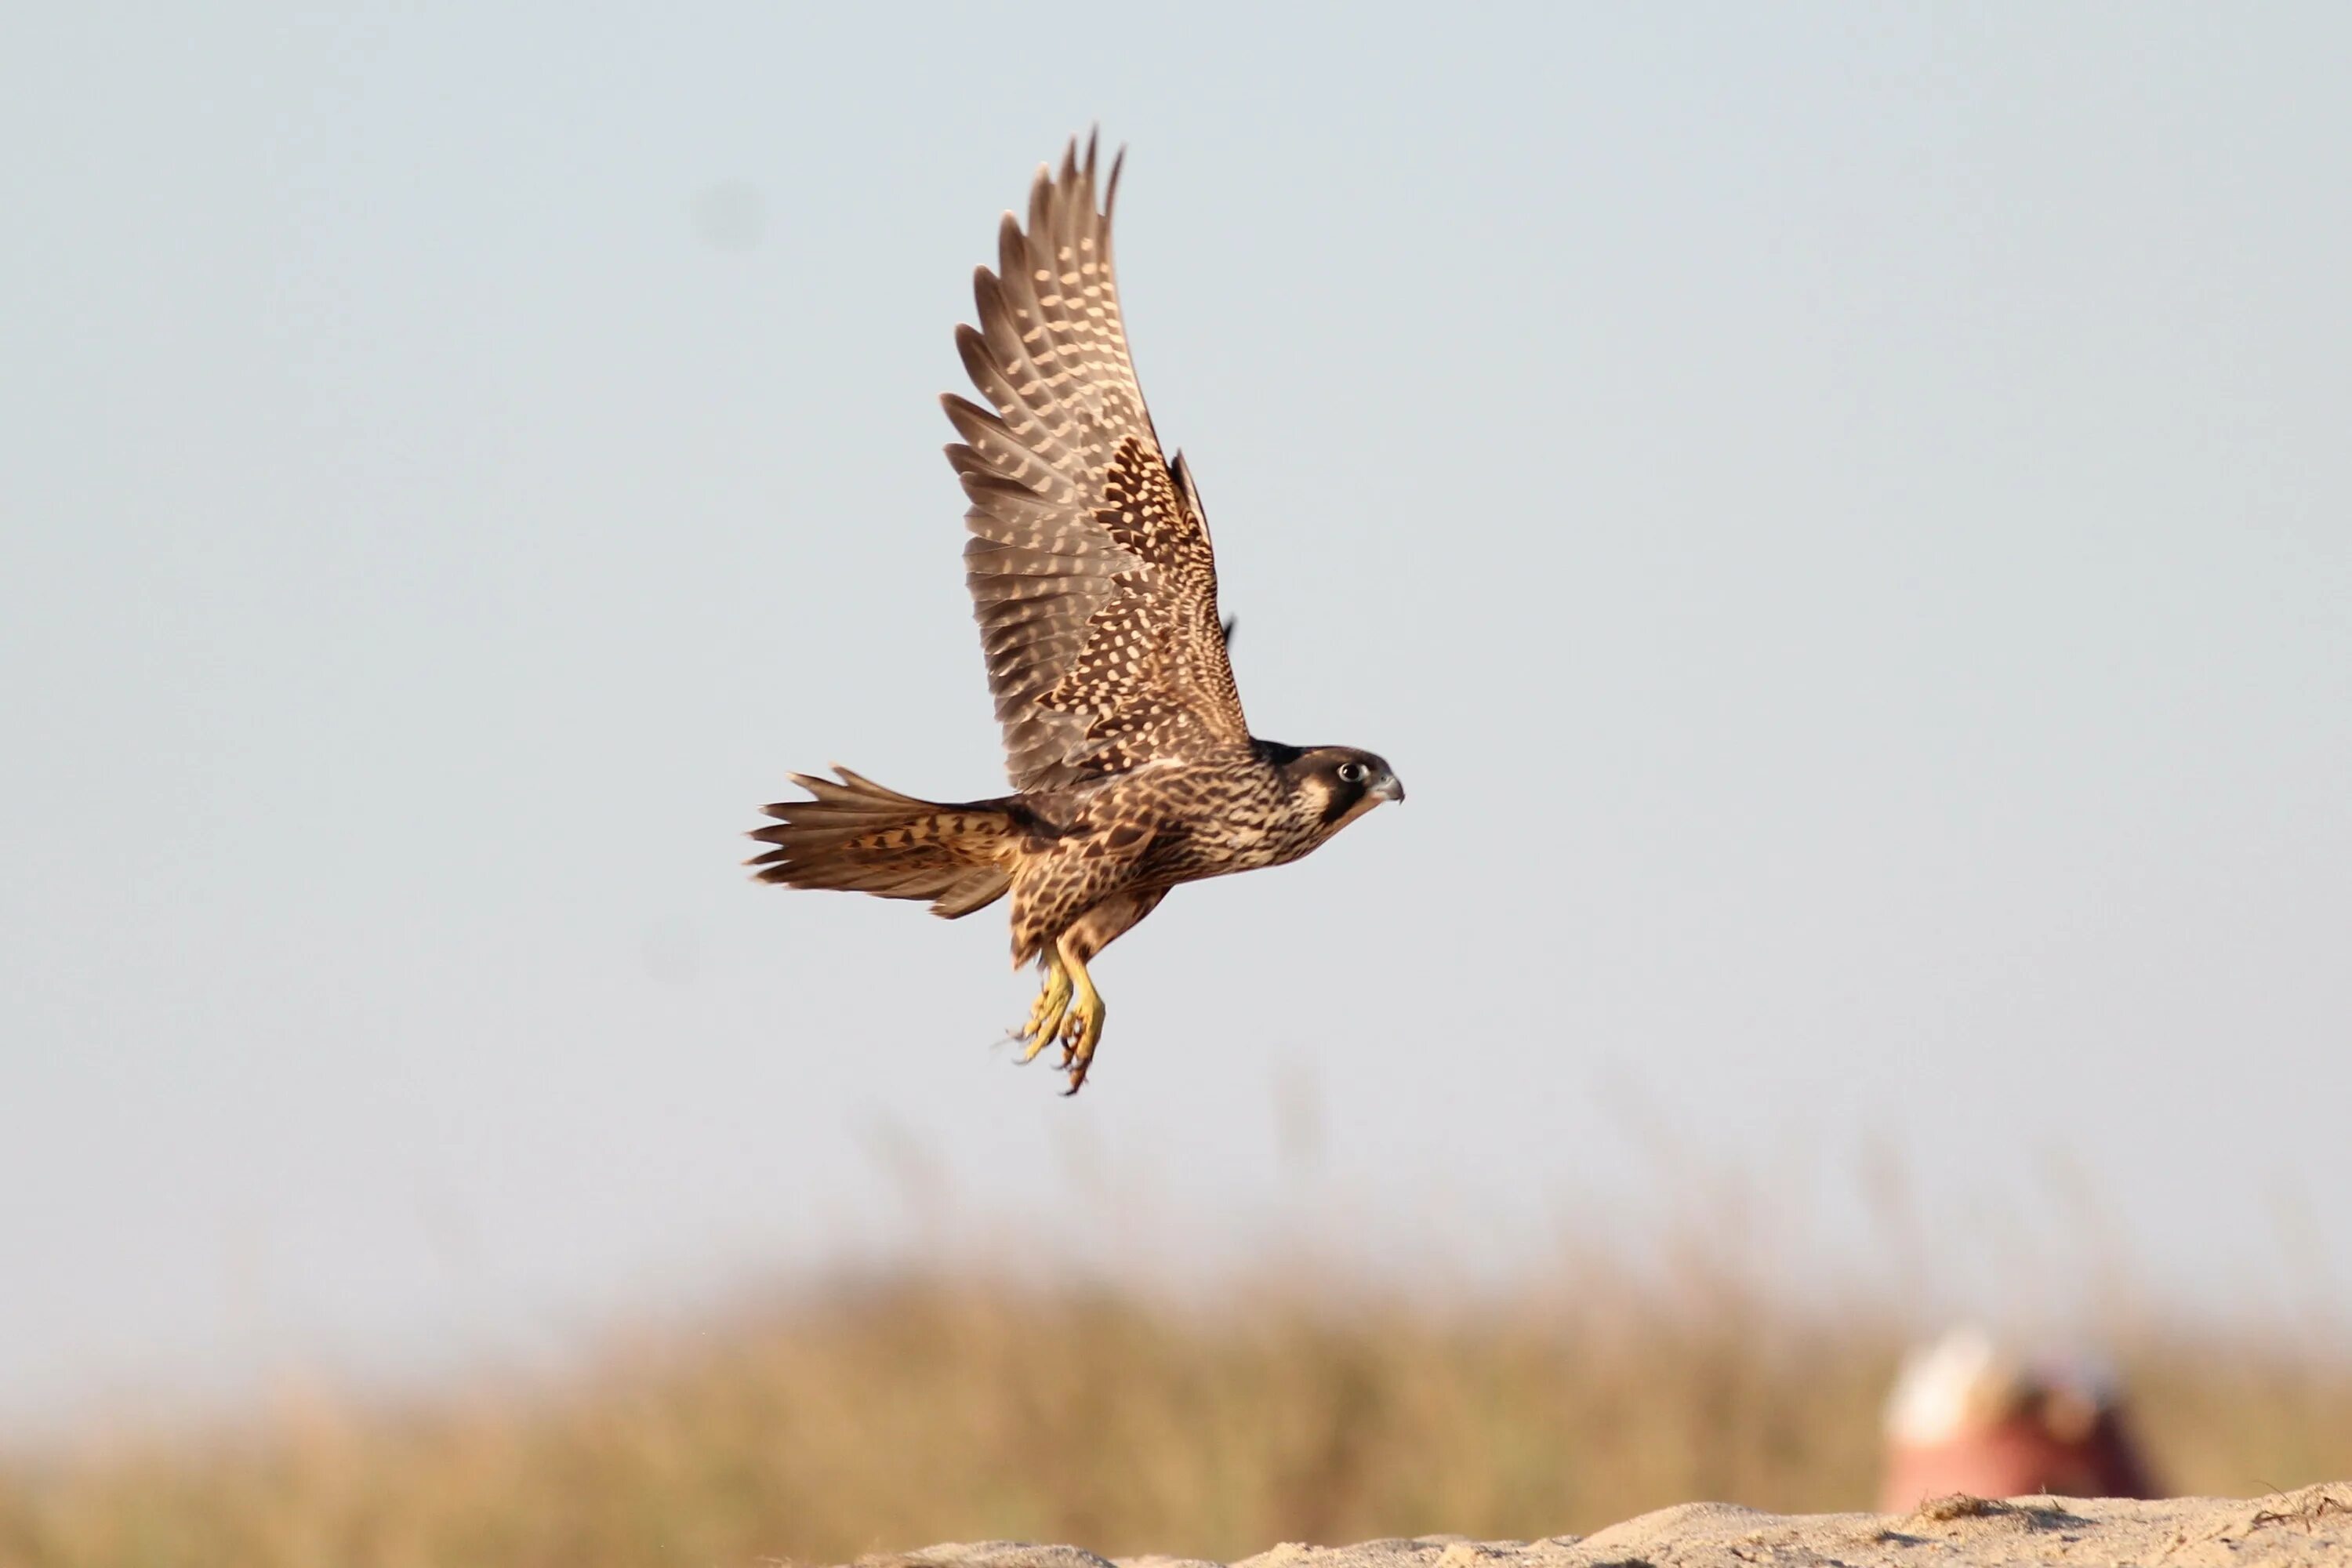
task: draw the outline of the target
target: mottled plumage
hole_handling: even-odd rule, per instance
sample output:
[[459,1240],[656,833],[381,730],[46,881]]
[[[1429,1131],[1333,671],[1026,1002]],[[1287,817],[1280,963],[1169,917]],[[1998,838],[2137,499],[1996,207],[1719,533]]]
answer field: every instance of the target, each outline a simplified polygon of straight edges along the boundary
[[1380,757],[1344,747],[1295,748],[1250,737],[1231,671],[1208,526],[1183,458],[1163,455],[1135,376],[1119,313],[1109,241],[1119,165],[1115,161],[1097,208],[1096,150],[1038,173],[1025,226],[1008,213],[999,230],[999,268],[975,274],[978,322],[956,332],[965,367],[987,407],[950,394],[942,403],[961,440],[946,449],[969,499],[965,565],[1015,795],[959,805],[905,797],[841,768],[839,782],[793,774],[813,798],[767,806],[777,823],[752,835],[776,847],[752,862],[764,880],[932,900],[933,912],[956,919],[1011,892],[1013,962],[1040,961],[1046,983],[1026,1026],[1024,1061],[1058,1039],[1073,1092],[1086,1080],[1104,1013],[1085,965],[1181,882],[1285,863],[1305,855],[1367,810],[1404,792]]

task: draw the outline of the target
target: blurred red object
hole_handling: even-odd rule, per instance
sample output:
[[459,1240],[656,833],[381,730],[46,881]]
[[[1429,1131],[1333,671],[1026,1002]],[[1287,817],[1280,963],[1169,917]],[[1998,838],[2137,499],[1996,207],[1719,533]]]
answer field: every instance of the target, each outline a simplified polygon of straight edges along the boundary
[[1879,1503],[1885,1511],[1909,1510],[1928,1499],[1962,1493],[1989,1499],[2042,1493],[2080,1497],[2155,1498],[2161,1495],[2129,1431],[2115,1379],[2106,1370],[2083,1359],[2027,1362],[2009,1354],[1980,1329],[1962,1328],[1906,1356],[1885,1410],[1885,1466]]

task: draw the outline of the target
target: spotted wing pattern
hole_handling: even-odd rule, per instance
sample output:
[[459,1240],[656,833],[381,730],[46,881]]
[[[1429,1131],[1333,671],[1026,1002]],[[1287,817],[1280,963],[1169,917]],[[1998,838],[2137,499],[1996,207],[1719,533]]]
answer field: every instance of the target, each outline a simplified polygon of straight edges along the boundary
[[1000,268],[975,274],[979,325],[957,331],[964,364],[989,408],[951,395],[942,401],[962,441],[947,448],[968,495],[966,567],[1014,788],[1047,789],[1162,759],[1201,761],[1238,752],[1250,743],[1217,612],[1214,557],[1197,495],[1180,456],[1171,466],[1160,449],[1134,374],[1120,319],[1109,241],[1119,166],[1114,162],[1100,211],[1096,207],[1097,150],[1090,140],[1082,163],[1074,142],[1057,174],[1042,168],[1032,191],[1026,229],[1009,213],[1000,227]]

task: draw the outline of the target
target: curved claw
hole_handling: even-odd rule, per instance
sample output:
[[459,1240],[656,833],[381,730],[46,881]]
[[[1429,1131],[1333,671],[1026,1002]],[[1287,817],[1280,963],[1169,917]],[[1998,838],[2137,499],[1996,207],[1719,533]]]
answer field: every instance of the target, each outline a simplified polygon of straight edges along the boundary
[[1085,1082],[1103,1031],[1106,1010],[1098,994],[1082,979],[1061,1030],[1065,1054],[1064,1065],[1069,1075],[1069,1088],[1064,1091],[1065,1097],[1076,1094]]

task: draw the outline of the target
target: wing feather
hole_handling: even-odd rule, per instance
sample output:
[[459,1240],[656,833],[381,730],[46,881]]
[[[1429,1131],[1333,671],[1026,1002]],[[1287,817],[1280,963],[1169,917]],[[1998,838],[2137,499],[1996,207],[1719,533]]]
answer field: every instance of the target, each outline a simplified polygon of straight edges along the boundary
[[1120,165],[1115,159],[1097,207],[1097,146],[1090,138],[1082,162],[1074,140],[1056,171],[1042,167],[1030,193],[1026,226],[1008,213],[998,230],[998,269],[975,272],[976,325],[959,326],[955,342],[982,404],[949,394],[942,405],[961,440],[947,452],[968,496],[966,571],[1014,787],[1043,789],[1168,758],[1204,759],[1248,746],[1248,732],[1224,649],[1211,539],[1190,474],[1163,453],[1148,415],[1124,335],[1111,258],[1111,220]]

